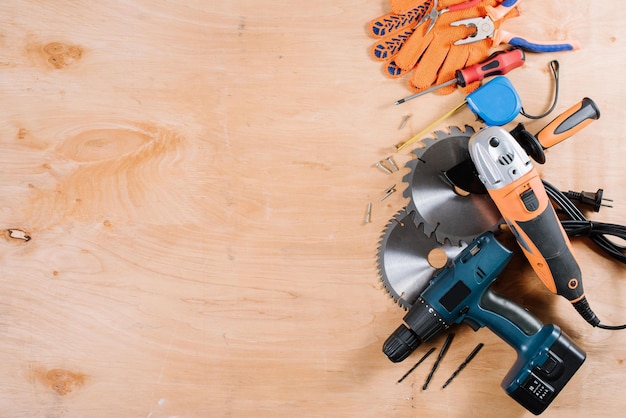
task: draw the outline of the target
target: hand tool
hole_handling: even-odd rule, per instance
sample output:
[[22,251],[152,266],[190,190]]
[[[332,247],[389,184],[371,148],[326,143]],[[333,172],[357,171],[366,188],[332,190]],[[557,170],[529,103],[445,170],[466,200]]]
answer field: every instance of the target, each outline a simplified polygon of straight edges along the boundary
[[454,333],[449,333],[439,353],[437,358],[430,371],[423,385],[422,390],[426,390],[436,371],[441,361],[445,355],[455,335]]
[[423,355],[423,357],[410,369],[396,382],[400,383],[422,363],[427,358],[435,351],[435,348],[433,347]]
[[479,343],[466,358],[458,367],[444,384],[442,387],[442,389],[446,388],[453,380],[468,364],[478,353],[482,349],[484,345],[483,343]]
[[512,46],[519,47],[527,51],[540,53],[576,50],[580,49],[580,45],[577,41],[537,42],[528,40],[501,29],[496,30],[493,17],[488,16],[483,17],[469,18],[453,22],[449,25],[457,27],[462,25],[475,28],[476,32],[469,36],[454,43],[456,45],[461,45],[481,41],[487,38],[492,38],[494,47],[502,43],[506,43]]
[[566,298],[586,321],[595,327],[601,322],[590,308],[584,293],[580,268],[573,254],[570,242],[556,214],[537,171],[526,153],[509,132],[501,127],[487,127],[473,136],[468,143],[469,154],[475,166],[478,177],[483,184],[508,225],[535,272],[549,290]]
[[476,331],[486,326],[517,351],[517,360],[502,381],[501,386],[508,395],[534,414],[539,414],[547,408],[583,363],[587,355],[555,324],[544,325],[528,311],[493,292],[491,286],[510,260],[512,253],[495,239],[491,232],[486,232],[478,237],[451,261],[448,266],[436,274],[410,310],[403,318],[404,322],[388,337],[383,346],[383,351],[392,362],[400,362],[410,355],[415,349],[452,325],[464,322]]
[[469,0],[465,2],[453,5],[438,11],[437,8],[438,4],[438,0],[434,0],[431,8],[429,12],[423,16],[417,26],[418,26],[427,21],[430,20],[429,25],[424,34],[428,34],[435,24],[439,16],[443,14],[448,12],[452,12],[466,9],[472,7],[476,6],[481,0]]
[[440,122],[453,114],[467,104],[471,111],[484,121],[488,126],[503,125],[511,121],[518,115],[521,108],[521,101],[515,89],[509,80],[503,76],[497,76],[473,92],[467,95],[465,100],[443,116],[438,119],[422,131],[408,140],[401,144],[396,145],[396,150],[400,151],[421,138]]
[[483,80],[484,78],[499,75],[503,75],[516,68],[522,66],[525,60],[525,55],[522,49],[516,48],[506,51],[497,51],[490,56],[484,61],[456,71],[455,78],[436,86],[401,99],[394,102],[395,106],[452,84],[456,84],[461,87],[465,87],[466,85],[474,82]]
[[[544,150],[553,146],[572,136],[600,117],[600,111],[592,99],[585,97],[558,116],[535,135],[527,131],[522,123],[509,132],[521,146],[527,154],[540,164],[545,163],[545,155]],[[444,171],[444,176],[455,186],[470,193],[481,194],[487,193],[485,186],[478,180],[474,164],[469,158]]]
[[563,141],[581,130],[600,117],[600,110],[592,99],[585,97],[581,101],[572,106],[553,120],[545,127],[535,135],[537,139],[543,149],[547,149]]

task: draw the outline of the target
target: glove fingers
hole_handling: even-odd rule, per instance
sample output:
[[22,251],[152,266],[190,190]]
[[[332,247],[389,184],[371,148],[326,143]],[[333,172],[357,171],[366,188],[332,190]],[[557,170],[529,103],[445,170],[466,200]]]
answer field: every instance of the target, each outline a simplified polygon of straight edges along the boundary
[[[412,8],[417,7],[421,5],[426,6],[429,10],[433,3],[433,0],[390,0],[391,10],[396,13],[402,13]],[[467,0],[441,0],[438,4],[438,9],[442,9],[454,5],[465,2]],[[493,4],[497,2],[495,0],[491,0]]]
[[412,9],[402,14],[391,13],[381,16],[369,22],[368,27],[368,31],[372,37],[384,37],[404,29],[415,27],[423,15],[425,10],[423,7]]
[[[439,85],[455,78],[456,69],[457,70],[465,67],[468,58],[469,50],[465,47],[457,47],[452,50],[449,53],[439,72],[438,76],[436,80],[436,84]],[[456,84],[455,84],[438,89],[435,93],[445,95],[453,93],[456,89]]]
[[409,83],[412,90],[418,92],[430,87],[436,82],[438,74],[442,65],[446,59],[449,53],[450,49],[442,45],[436,48],[431,48],[426,51],[419,62],[418,67],[413,73]]
[[426,30],[423,28],[417,28],[404,44],[396,56],[395,60],[398,66],[405,71],[409,71],[414,68],[433,40],[434,35],[432,31],[424,36],[423,32]]
[[399,67],[397,65],[393,59],[392,59],[385,64],[384,70],[386,75],[391,78],[398,78],[407,73],[403,70]]
[[433,0],[390,0],[390,4],[392,12],[397,13],[404,13],[411,9],[413,9],[422,6],[428,9],[432,6]]
[[414,28],[408,28],[403,31],[397,32],[381,39],[370,47],[370,54],[375,60],[384,61],[391,59],[397,54],[413,32]]

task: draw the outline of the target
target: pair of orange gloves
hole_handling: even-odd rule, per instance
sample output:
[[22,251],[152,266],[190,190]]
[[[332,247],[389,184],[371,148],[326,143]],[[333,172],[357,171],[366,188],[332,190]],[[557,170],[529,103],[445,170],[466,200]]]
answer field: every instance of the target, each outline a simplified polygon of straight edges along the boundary
[[[391,12],[370,22],[369,31],[372,36],[380,38],[370,49],[371,55],[376,59],[384,62],[384,72],[391,77],[399,77],[412,71],[409,81],[409,86],[413,91],[418,92],[454,79],[455,71],[480,62],[487,58],[494,41],[490,38],[456,46],[453,42],[466,38],[476,32],[476,28],[465,26],[450,26],[451,23],[459,20],[486,16],[488,8],[496,7],[502,0],[484,0],[467,2],[472,6],[463,9],[445,12],[446,9],[465,2],[467,0],[390,0]],[[432,19],[418,25],[421,19],[434,9],[435,3],[440,13],[429,30]],[[512,8],[508,13],[494,22],[496,30],[506,18],[519,16],[518,8]],[[466,86],[463,90],[467,94],[479,87],[481,82],[476,82]],[[455,86],[451,85],[436,91],[441,94],[449,94],[455,90]]]

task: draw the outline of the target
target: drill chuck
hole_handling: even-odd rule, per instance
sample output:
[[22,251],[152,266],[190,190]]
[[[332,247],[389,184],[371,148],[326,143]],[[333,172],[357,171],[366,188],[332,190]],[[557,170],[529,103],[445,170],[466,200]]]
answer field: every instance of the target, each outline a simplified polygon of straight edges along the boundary
[[390,336],[383,345],[383,351],[392,362],[401,362],[407,357],[423,342],[427,341],[434,336],[443,330],[449,328],[448,323],[438,314],[436,310],[420,296],[404,318],[410,328],[402,324]]
[[394,363],[400,362],[407,358],[421,343],[416,334],[403,324],[401,324],[387,339],[383,345],[383,353]]

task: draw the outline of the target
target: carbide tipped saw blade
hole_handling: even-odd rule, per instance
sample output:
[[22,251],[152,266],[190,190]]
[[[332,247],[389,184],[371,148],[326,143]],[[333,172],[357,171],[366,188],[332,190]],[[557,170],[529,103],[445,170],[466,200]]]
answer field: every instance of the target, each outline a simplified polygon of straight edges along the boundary
[[456,127],[449,127],[449,133],[437,131],[435,140],[428,138],[421,141],[427,146],[412,152],[417,156],[406,164],[411,171],[402,178],[408,185],[402,194],[410,199],[407,210],[416,212],[415,221],[417,225],[423,224],[425,234],[430,236],[434,232],[436,239],[441,243],[448,239],[453,245],[471,242],[476,236],[488,230],[495,230],[501,222],[501,215],[489,195],[469,194],[465,195],[455,192],[454,187],[448,182],[443,173],[469,157],[468,141],[475,132],[471,126],[465,125],[465,132]]
[[454,246],[448,243],[444,244],[438,243],[434,237],[428,237],[414,221],[414,213],[403,209],[390,220],[383,233],[378,250],[378,266],[380,277],[387,291],[398,304],[405,309],[409,309],[421,293],[425,289],[437,268],[433,267],[428,260],[429,256],[434,249],[444,253],[448,260],[455,257],[462,250],[463,246]]

